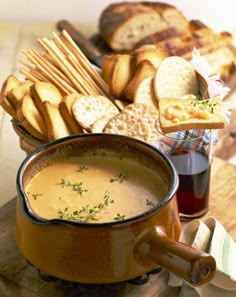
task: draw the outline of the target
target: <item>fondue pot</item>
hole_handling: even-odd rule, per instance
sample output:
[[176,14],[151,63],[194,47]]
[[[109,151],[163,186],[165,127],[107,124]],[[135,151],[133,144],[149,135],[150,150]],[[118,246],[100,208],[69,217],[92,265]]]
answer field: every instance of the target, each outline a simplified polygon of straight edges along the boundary
[[[65,280],[82,283],[101,284],[118,282],[135,278],[151,271],[160,265],[192,285],[197,286],[205,284],[211,280],[215,271],[215,259],[208,254],[178,242],[181,229],[176,199],[176,193],[178,186],[178,174],[169,159],[153,146],[133,138],[119,135],[105,134],[83,134],[63,138],[45,145],[36,150],[25,159],[18,170],[17,181],[16,238],[17,245],[24,256],[31,264],[46,274]],[[162,173],[163,177],[168,184],[168,192],[164,198],[153,207],[139,215],[119,221],[100,223],[91,223],[72,221],[58,218],[48,219],[42,218],[31,209],[25,188],[29,182],[40,170],[48,165],[51,161],[61,157],[66,158],[70,155],[77,155],[85,151],[95,151],[99,149],[107,149],[116,151],[121,155],[127,152],[137,160],[145,159]]]

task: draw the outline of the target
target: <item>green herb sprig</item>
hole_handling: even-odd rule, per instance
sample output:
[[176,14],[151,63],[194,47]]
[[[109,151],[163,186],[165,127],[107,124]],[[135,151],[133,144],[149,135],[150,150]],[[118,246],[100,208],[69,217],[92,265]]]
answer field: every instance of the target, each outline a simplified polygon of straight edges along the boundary
[[113,182],[118,181],[122,183],[128,176],[129,175],[127,171],[126,171],[119,173],[119,174],[112,178],[110,178],[110,182]]
[[83,165],[79,166],[79,167],[78,171],[82,173],[87,170],[89,169],[85,166]]
[[106,207],[110,204],[114,203],[114,200],[110,198],[109,192],[107,190],[104,194],[103,202],[93,207],[89,205],[84,206],[79,210],[74,211],[70,213],[68,207],[63,210],[59,209],[58,212],[59,218],[74,221],[79,221],[83,222],[94,221],[98,220],[98,215],[102,210],[102,209]]
[[76,182],[72,183],[69,181],[67,181],[63,178],[61,178],[60,184],[64,187],[72,187],[74,191],[78,192],[81,195],[85,192],[89,191],[87,189],[83,189],[83,183],[81,182]]
[[195,108],[198,105],[202,105],[206,107],[211,113],[214,113],[215,109],[215,108],[218,104],[218,102],[211,102],[211,100],[210,99],[206,99],[199,96],[195,96],[197,97],[195,99],[191,101],[191,103]]

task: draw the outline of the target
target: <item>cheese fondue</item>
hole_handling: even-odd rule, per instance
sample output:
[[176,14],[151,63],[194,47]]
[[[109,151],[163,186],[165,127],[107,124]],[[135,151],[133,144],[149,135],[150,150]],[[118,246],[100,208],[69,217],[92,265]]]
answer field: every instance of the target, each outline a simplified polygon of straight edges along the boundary
[[58,218],[69,220],[94,223],[107,222],[126,219],[140,214],[155,206],[158,202],[164,198],[168,190],[168,184],[164,181],[162,176],[158,172],[130,158],[121,158],[117,156],[94,155],[85,156],[87,155],[69,157],[65,160],[56,161],[39,171],[30,181],[26,186],[25,191],[31,207],[34,212],[39,216],[48,219]]

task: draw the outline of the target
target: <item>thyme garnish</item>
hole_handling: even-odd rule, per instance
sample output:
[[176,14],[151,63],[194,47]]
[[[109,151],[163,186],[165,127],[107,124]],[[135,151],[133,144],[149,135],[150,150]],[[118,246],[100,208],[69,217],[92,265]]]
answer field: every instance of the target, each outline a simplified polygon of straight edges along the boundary
[[76,182],[72,183],[69,181],[67,181],[63,178],[61,178],[60,184],[64,187],[69,186],[73,188],[75,192],[76,191],[77,192],[81,195],[85,192],[89,191],[87,189],[83,189],[83,183],[81,182]]
[[85,166],[83,165],[79,166],[79,167],[78,171],[82,173],[87,170],[89,169]]
[[191,103],[195,108],[198,105],[203,105],[212,113],[214,113],[214,110],[218,103],[219,102],[211,102],[211,100],[210,99],[206,99],[199,96],[195,96],[197,97],[195,99],[191,101]]
[[93,207],[89,205],[84,206],[79,210],[74,211],[70,213],[68,207],[67,207],[63,210],[59,209],[58,212],[59,218],[74,221],[79,221],[83,222],[94,221],[98,220],[98,215],[104,207],[106,207],[110,204],[114,203],[114,200],[111,199],[108,191],[104,192],[104,197],[103,202]]
[[152,200],[147,199],[146,200],[146,205],[152,207],[156,205],[151,201]]
[[121,173],[120,173],[113,178],[110,178],[110,182],[119,181],[119,182],[123,182],[125,178],[126,179],[128,177],[128,173],[129,172],[125,171]]
[[122,215],[120,214],[118,212],[114,218],[114,220],[124,220],[125,219],[125,215]]
[[38,197],[44,195],[41,193],[37,192],[36,194],[32,194],[33,199],[36,200],[37,200]]

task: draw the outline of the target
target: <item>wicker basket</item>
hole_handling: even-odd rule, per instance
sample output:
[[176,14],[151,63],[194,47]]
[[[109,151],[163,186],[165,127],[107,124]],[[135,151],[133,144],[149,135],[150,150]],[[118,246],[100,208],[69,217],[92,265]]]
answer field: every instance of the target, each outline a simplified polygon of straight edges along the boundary
[[19,137],[20,148],[24,151],[25,151],[27,155],[31,153],[36,149],[40,147],[46,143],[35,138],[31,135],[21,126],[15,122],[14,121],[12,122],[13,128],[14,130]]

